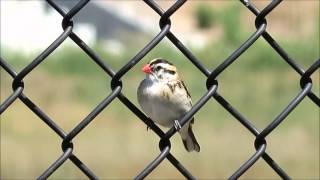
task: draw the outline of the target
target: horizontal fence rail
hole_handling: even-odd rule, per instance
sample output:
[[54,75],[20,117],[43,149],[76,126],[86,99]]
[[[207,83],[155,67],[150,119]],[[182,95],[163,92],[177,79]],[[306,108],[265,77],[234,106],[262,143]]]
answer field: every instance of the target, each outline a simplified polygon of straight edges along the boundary
[[[47,0],[47,3],[59,13],[62,17],[62,27],[63,31],[59,37],[46,49],[40,54],[29,64],[19,72],[15,71],[6,60],[1,57],[0,61],[0,65],[12,78],[12,94],[1,102],[0,109],[0,115],[15,101],[19,98],[23,103],[45,123],[62,139],[62,153],[37,179],[46,179],[62,165],[68,159],[84,173],[89,179],[99,179],[92,170],[86,165],[73,153],[74,147],[72,141],[84,128],[94,120],[97,115],[107,108],[112,101],[117,98],[160,137],[159,145],[160,151],[159,155],[140,172],[137,172],[135,179],[142,179],[149,175],[165,158],[187,179],[197,179],[175,157],[170,151],[171,149],[170,138],[178,131],[173,127],[166,132],[164,132],[122,93],[123,86],[121,79],[134,66],[166,37],[181,51],[184,55],[207,79],[205,85],[208,90],[184,117],[178,120],[182,126],[186,124],[200,109],[203,106],[210,100],[214,100],[218,103],[255,136],[254,147],[256,152],[231,175],[228,179],[237,179],[261,158],[283,179],[291,179],[289,175],[283,170],[271,156],[266,153],[267,144],[266,137],[285,120],[288,115],[298,106],[301,101],[307,97],[311,99],[316,106],[320,107],[320,102],[319,98],[312,90],[312,83],[311,76],[320,68],[320,59],[316,60],[309,68],[305,70],[292,58],[288,55],[285,51],[272,37],[266,30],[267,26],[266,16],[278,6],[282,0],[274,0],[261,10],[248,0],[239,0],[243,5],[256,16],[255,22],[256,30],[247,40],[243,42],[239,48],[234,50],[225,60],[211,71],[201,63],[202,61],[197,58],[170,30],[171,24],[170,18],[187,0],[177,0],[170,8],[165,11],[153,0],[143,0],[147,5],[159,15],[159,24],[160,30],[149,43],[117,71],[115,71],[99,57],[97,53],[90,48],[78,35],[73,32],[73,18],[82,8],[86,6],[89,0],[81,0],[72,8],[67,12],[53,0]],[[70,132],[66,132],[60,127],[23,92],[24,88],[23,79],[38,66],[58,47],[65,41],[68,37],[82,49],[98,67],[102,69],[106,74],[112,78],[110,84],[112,92],[104,99],[78,124]],[[242,114],[237,110],[217,91],[218,87],[218,77],[222,73],[260,38],[263,38],[281,57],[296,73],[300,75],[300,82],[301,90],[279,114],[263,129],[259,130]]]

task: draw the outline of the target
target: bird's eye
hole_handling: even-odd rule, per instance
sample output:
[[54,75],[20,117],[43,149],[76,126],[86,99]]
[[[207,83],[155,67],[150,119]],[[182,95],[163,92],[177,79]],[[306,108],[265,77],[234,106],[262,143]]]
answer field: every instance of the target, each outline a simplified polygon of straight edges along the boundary
[[159,66],[158,66],[154,69],[157,71],[158,71],[163,67]]

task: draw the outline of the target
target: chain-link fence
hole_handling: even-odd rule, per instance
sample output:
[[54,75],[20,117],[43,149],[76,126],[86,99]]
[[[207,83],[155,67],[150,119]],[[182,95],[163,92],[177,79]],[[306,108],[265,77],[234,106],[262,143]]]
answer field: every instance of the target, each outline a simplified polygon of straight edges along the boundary
[[[121,92],[123,85],[121,81],[122,77],[159,43],[166,37],[170,40],[199,71],[207,77],[206,86],[208,90],[185,116],[178,120],[182,126],[189,121],[199,110],[204,105],[212,98],[215,100],[246,128],[255,138],[254,144],[256,151],[252,156],[231,175],[229,179],[237,179],[261,158],[283,179],[290,179],[290,177],[266,152],[266,137],[285,119],[306,96],[312,100],[316,106],[320,106],[320,101],[318,96],[312,92],[312,83],[311,76],[320,67],[320,59],[316,60],[307,70],[302,69],[300,65],[290,57],[272,37],[266,30],[267,24],[265,17],[275,8],[281,3],[281,0],[274,0],[261,11],[252,3],[248,0],[241,0],[241,3],[256,16],[255,25],[257,30],[237,49],[225,60],[211,71],[201,63],[201,62],[170,30],[171,25],[170,16],[174,14],[187,0],[178,0],[169,8],[165,12],[154,0],[144,0],[144,2],[160,16],[160,32],[142,49],[119,70],[115,72],[76,34],[73,31],[73,16],[77,14],[90,0],[80,0],[71,10],[67,12],[60,7],[52,0],[47,0],[47,3],[63,16],[62,23],[63,33],[45,50],[40,54],[29,64],[18,73],[1,57],[1,66],[13,79],[12,85],[13,93],[2,102],[0,108],[0,113],[2,113],[18,98],[59,136],[62,138],[62,147],[63,153],[57,160],[40,175],[38,179],[46,179],[64,163],[69,159],[86,175],[91,179],[98,179],[91,169],[80,160],[73,152],[74,149],[72,141],[86,126],[94,120],[97,115],[107,107],[116,97],[160,137],[159,147],[161,152],[154,160],[147,165],[143,171],[137,173],[136,179],[143,179],[149,174],[166,158],[186,179],[196,179],[175,157],[170,151],[171,147],[170,138],[178,131],[173,127],[165,133],[156,125],[137,107]],[[112,91],[103,101],[73,129],[69,132],[66,132],[60,127],[30,99],[23,93],[24,87],[23,79],[41,63],[58,47],[65,41],[68,37],[74,41],[104,72],[112,78],[110,83]],[[217,92],[218,84],[217,77],[227,69],[244,52],[261,36],[282,58],[285,62],[301,76],[300,80],[301,90],[271,123],[266,126],[263,130],[259,130],[246,118],[238,111],[223,97]]]

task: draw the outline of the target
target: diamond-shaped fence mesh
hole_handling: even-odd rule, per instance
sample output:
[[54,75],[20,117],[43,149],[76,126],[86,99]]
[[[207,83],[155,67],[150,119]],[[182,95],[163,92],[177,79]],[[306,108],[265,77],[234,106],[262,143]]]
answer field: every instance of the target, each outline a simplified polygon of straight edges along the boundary
[[[207,91],[185,116],[178,120],[182,126],[186,124],[199,110],[204,105],[210,100],[215,100],[246,128],[255,138],[254,146],[257,151],[229,177],[231,179],[237,179],[251,167],[261,158],[283,179],[290,179],[290,177],[266,151],[266,137],[275,130],[299,104],[304,98],[309,98],[313,101],[315,106],[319,106],[320,102],[319,98],[312,90],[312,84],[311,75],[316,72],[320,65],[320,59],[317,60],[305,70],[285,52],[273,37],[266,31],[267,23],[265,17],[281,3],[281,0],[274,0],[260,11],[255,5],[248,0],[241,0],[244,6],[256,16],[255,22],[256,30],[247,40],[219,65],[211,71],[201,63],[201,61],[170,31],[171,25],[170,18],[179,8],[183,6],[186,0],[178,0],[169,8],[165,12],[154,0],[145,0],[143,1],[159,15],[160,32],[121,68],[117,71],[112,70],[85,42],[83,42],[79,36],[73,32],[73,16],[77,14],[90,0],[80,0],[70,11],[66,11],[60,7],[52,0],[47,0],[47,3],[59,13],[63,17],[62,22],[63,33],[46,49],[40,54],[29,64],[18,73],[1,57],[1,66],[13,79],[12,83],[13,93],[2,101],[0,108],[1,115],[18,98],[34,113],[62,139],[62,147],[63,153],[37,179],[46,179],[69,159],[90,179],[98,179],[93,170],[82,162],[73,151],[74,147],[72,141],[88,124],[92,122],[99,113],[109,106],[109,105],[116,97],[160,137],[159,145],[161,153],[140,172],[137,172],[135,179],[143,179],[155,169],[166,158],[186,179],[196,179],[176,158],[170,151],[171,149],[170,138],[178,131],[173,127],[166,132],[164,132],[123,94],[121,78],[134,66],[166,37],[177,47],[192,64],[198,68],[199,72],[204,74],[207,78],[206,85]],[[50,54],[65,41],[69,37],[75,43],[108,75],[113,79],[110,81],[112,92],[104,99],[73,129],[69,132],[66,132],[60,127],[23,92],[24,88],[23,79],[40,64],[47,59]],[[243,53],[255,43],[258,38],[263,38],[282,58],[300,77],[301,90],[271,123],[261,130],[259,130],[246,118],[237,110],[222,96],[217,92],[218,86],[217,77],[227,69]]]

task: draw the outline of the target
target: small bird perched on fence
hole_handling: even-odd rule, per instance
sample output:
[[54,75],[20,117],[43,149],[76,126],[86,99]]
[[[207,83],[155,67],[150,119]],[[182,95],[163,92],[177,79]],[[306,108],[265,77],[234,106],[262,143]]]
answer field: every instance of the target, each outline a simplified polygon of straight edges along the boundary
[[139,103],[145,113],[156,123],[166,127],[170,128],[174,126],[179,132],[181,136],[183,143],[185,147],[188,152],[195,151],[200,152],[200,147],[193,133],[192,129],[192,125],[194,122],[194,118],[182,127],[179,123],[178,119],[184,116],[192,107],[192,102],[191,97],[184,83],[180,78],[177,71],[176,67],[171,63],[166,60],[161,58],[158,58],[151,61],[147,64],[141,69],[146,73],[146,77],[140,84],[137,93]]

